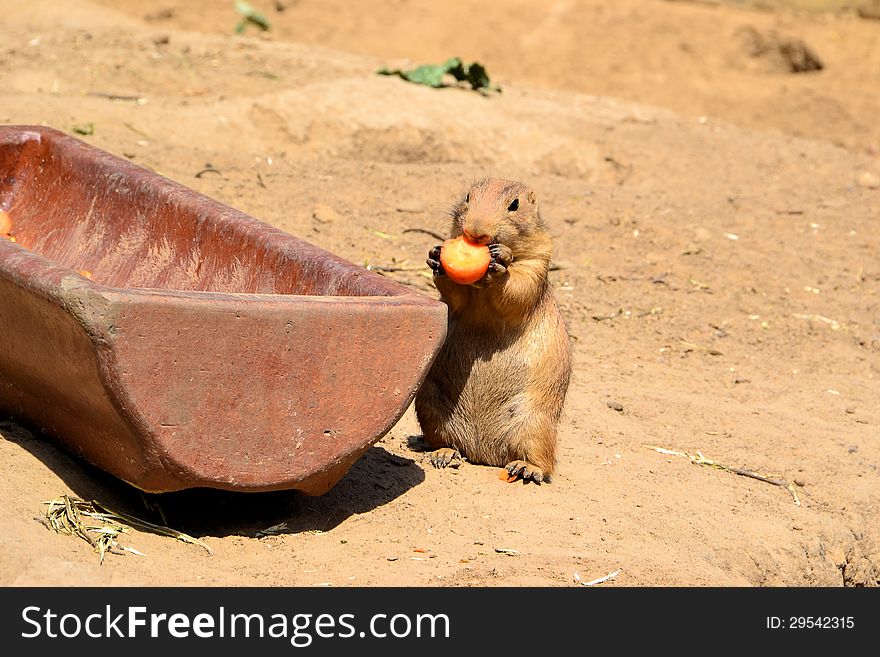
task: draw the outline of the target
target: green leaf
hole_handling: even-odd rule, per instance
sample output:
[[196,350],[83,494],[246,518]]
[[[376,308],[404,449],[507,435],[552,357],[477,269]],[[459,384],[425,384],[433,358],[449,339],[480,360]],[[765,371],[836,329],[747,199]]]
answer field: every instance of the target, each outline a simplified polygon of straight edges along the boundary
[[439,88],[447,86],[443,81],[444,76],[448,74],[455,78],[459,82],[466,82],[475,90],[482,92],[490,91],[501,92],[500,88],[492,85],[484,66],[478,62],[474,62],[467,65],[458,57],[454,57],[439,65],[425,64],[409,70],[393,69],[382,68],[376,72],[381,75],[396,75],[407,81],[435,88]]
[[423,65],[413,69],[406,71],[398,69],[380,69],[378,73],[384,75],[396,75],[407,81],[414,83],[436,88],[444,86],[443,81],[443,77],[447,71],[443,66],[431,65]]
[[77,134],[86,136],[93,135],[95,130],[95,125],[91,122],[84,124],[80,125],[76,125],[72,127],[72,131]]
[[246,28],[248,24],[252,24],[264,31],[270,30],[271,24],[267,18],[246,2],[242,0],[235,0],[235,9],[243,18],[235,27],[235,33],[242,33]]

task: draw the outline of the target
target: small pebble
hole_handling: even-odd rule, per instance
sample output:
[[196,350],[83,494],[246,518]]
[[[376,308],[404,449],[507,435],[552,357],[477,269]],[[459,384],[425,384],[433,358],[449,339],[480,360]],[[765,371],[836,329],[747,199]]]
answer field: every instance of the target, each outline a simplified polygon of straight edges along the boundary
[[316,204],[313,210],[312,217],[319,223],[323,224],[336,222],[341,219],[341,215],[330,206],[323,204]]
[[623,412],[624,408],[622,404],[618,402],[614,401],[607,401],[607,406],[613,410],[620,412]]
[[856,408],[851,406],[846,408],[845,411],[848,414],[855,414],[856,410]]
[[858,178],[858,184],[869,189],[876,189],[880,188],[880,176],[877,175],[869,171],[864,171]]

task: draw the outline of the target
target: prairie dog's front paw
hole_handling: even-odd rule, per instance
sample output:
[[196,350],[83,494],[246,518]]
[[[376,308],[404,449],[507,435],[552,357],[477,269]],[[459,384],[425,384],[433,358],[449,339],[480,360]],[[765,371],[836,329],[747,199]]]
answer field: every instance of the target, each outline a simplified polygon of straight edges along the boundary
[[503,274],[513,261],[513,255],[511,249],[505,245],[496,243],[488,246],[491,259],[488,270],[488,275],[497,274]]
[[434,275],[438,277],[445,275],[445,271],[440,260],[441,246],[439,245],[432,248],[428,253],[426,263],[431,269]]

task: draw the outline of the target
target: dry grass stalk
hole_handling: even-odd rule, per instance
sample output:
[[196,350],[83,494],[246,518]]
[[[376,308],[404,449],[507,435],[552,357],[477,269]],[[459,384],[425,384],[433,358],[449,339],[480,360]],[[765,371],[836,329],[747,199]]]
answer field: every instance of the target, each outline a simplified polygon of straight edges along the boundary
[[[113,522],[102,514],[97,514],[94,509],[81,500],[63,494],[60,498],[46,502],[47,506],[44,518],[38,519],[51,529],[61,534],[77,536],[91,545],[100,556],[101,565],[107,553],[121,554],[125,548],[119,544],[118,539],[119,535],[127,531],[126,527]],[[91,519],[98,520],[96,525]]]
[[72,496],[63,495],[58,498],[44,503],[47,507],[43,518],[36,518],[49,528],[61,534],[77,536],[91,545],[100,556],[102,565],[106,554],[120,554],[127,552],[141,556],[145,556],[136,549],[121,545],[118,540],[119,535],[127,532],[132,527],[169,537],[202,547],[210,554],[211,550],[206,544],[184,533],[121,513],[113,511],[93,500],[88,502]]
[[742,476],[755,479],[767,483],[784,488],[790,493],[797,507],[801,505],[799,498],[793,484],[789,482],[776,478],[764,475],[742,468],[728,466],[718,462],[706,458],[698,451],[694,454],[687,453],[649,445],[645,445],[645,447],[663,454],[678,456],[688,458],[692,463],[716,468]]

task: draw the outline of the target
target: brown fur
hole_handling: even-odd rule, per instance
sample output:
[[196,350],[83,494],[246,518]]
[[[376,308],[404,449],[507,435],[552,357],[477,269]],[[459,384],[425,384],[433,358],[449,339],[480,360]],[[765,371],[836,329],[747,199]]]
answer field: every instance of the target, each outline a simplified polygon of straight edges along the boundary
[[506,467],[511,474],[538,482],[549,479],[556,462],[557,428],[569,382],[571,367],[569,339],[547,278],[553,246],[537,208],[534,192],[521,183],[487,178],[475,184],[453,210],[452,237],[466,233],[470,239],[489,245],[493,258],[485,278],[471,285],[458,285],[446,277],[439,262],[439,246],[430,251],[428,261],[435,273],[434,282],[449,310],[447,339],[415,400],[417,416],[429,445],[436,450],[431,460],[440,468],[454,462],[458,452],[473,463]]

